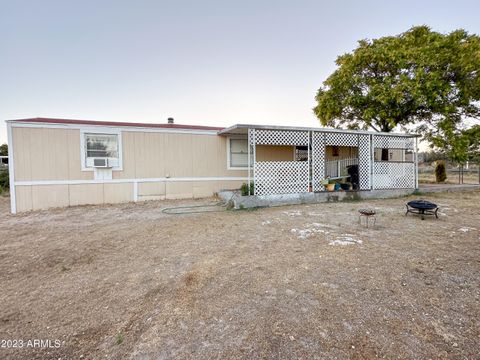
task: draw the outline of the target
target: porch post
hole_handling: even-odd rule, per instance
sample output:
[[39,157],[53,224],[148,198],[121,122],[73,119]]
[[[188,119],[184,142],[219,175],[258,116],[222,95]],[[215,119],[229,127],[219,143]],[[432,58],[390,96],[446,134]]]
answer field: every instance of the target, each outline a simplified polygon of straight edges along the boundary
[[308,143],[307,147],[308,161],[308,174],[307,187],[307,191],[310,192],[310,184],[312,184],[311,188],[313,192],[313,183],[311,173],[311,167],[310,150],[310,146],[311,140],[310,142],[311,133],[312,132],[308,131]]
[[252,129],[253,145],[253,180],[254,184],[253,189],[253,195],[257,194],[256,193],[255,189],[256,185],[256,176],[255,172],[256,162],[256,144],[255,129]]
[[372,133],[370,136],[370,172],[371,170],[370,177],[370,189],[373,190],[374,188],[374,178],[375,174],[374,167],[374,154],[375,150],[374,145],[374,136]]
[[415,170],[414,168],[415,174],[415,189],[418,190],[418,137],[415,137],[415,148],[414,152],[415,164]]

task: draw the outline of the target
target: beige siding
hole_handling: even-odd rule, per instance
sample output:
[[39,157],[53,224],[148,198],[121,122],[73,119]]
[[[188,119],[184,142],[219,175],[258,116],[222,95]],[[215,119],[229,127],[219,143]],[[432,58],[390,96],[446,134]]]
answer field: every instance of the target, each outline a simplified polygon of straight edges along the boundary
[[[227,156],[226,137],[211,135],[181,134],[146,132],[134,132],[122,131],[122,141],[123,171],[113,171],[113,179],[120,179],[178,177],[247,177],[246,170],[227,170]],[[15,169],[15,180],[20,181],[51,180],[93,180],[93,171],[81,171],[80,136],[80,130],[68,129],[40,128],[27,128],[13,127],[13,134]],[[292,147],[274,147],[276,151],[262,151],[267,157],[269,152],[273,158],[287,158],[290,154]]]
[[216,191],[225,190],[230,190],[239,189],[241,186],[245,181],[238,181],[240,180],[234,181],[223,181],[219,180],[221,181],[216,181]]
[[137,156],[136,154],[135,139],[135,132],[122,132],[122,149],[123,167],[123,171],[113,171],[113,178],[129,179],[137,178],[136,173],[136,162],[135,160]]
[[133,184],[129,183],[111,183],[109,184],[107,183],[103,185],[104,201],[106,203],[112,203],[129,202],[133,200]]
[[41,185],[39,186],[32,186],[32,206],[33,210],[43,209],[53,207],[62,207],[69,206],[69,185]]
[[256,148],[256,161],[294,161],[295,147],[293,146],[286,146],[264,145],[258,145]]
[[20,212],[28,211],[33,210],[32,199],[32,186],[18,186],[15,188],[16,198],[16,203],[17,211]]
[[104,203],[103,188],[103,184],[79,184],[75,185],[69,185],[70,199],[70,205],[73,206],[77,205],[94,204],[100,204]]
[[358,157],[358,149],[357,147],[353,147],[339,146],[338,149],[338,156],[333,156],[333,147],[331,146],[326,146],[325,149],[326,160],[328,161],[335,160],[340,160],[350,158],[354,158]]
[[[113,179],[171,178],[213,178],[202,181],[189,181],[147,182],[138,184],[138,200],[173,198],[193,198],[210,196],[222,189],[238,189],[243,181],[215,180],[216,177],[247,177],[247,170],[227,170],[227,138],[222,136],[172,133],[122,131],[122,170],[113,170]],[[21,127],[14,127],[12,129],[16,181],[45,181],[94,180],[93,171],[81,171],[80,129]],[[124,202],[134,200],[134,182],[129,183],[16,185],[16,204],[18,212],[53,207]],[[279,160],[293,159],[293,147],[260,147],[260,156],[266,159]]]
[[193,195],[194,198],[199,198],[211,196],[212,194],[213,193],[217,191],[215,188],[215,182],[198,181],[192,183],[192,187]]
[[149,200],[161,200],[167,198],[172,199],[189,198],[193,197],[198,198],[211,196],[221,190],[232,189],[238,189],[244,181],[221,181],[218,180],[214,181],[205,181],[183,182],[158,182],[138,183],[138,201]]
[[[174,177],[181,177],[192,176],[193,172],[193,168],[197,166],[197,165],[193,163],[193,151],[196,151],[193,146],[192,140],[192,136],[199,136],[197,135],[171,134],[165,134],[165,142],[164,151],[166,163],[165,172],[165,176]],[[169,192],[167,189],[167,195]]]
[[93,179],[93,172],[86,171],[82,171],[81,168],[80,140],[80,134],[79,130],[61,130],[66,131],[68,142],[68,166],[69,180],[82,180]]
[[31,156],[30,141],[30,129],[20,128],[12,128],[12,135],[14,146],[13,152],[14,156],[15,166],[15,180],[31,180],[32,178]]
[[166,184],[165,182],[147,182],[145,183],[139,183],[138,186],[138,195],[140,200],[143,200],[141,199],[147,197],[149,198],[153,197],[158,198],[165,198]]
[[80,180],[93,179],[93,172],[81,172],[80,151],[80,135],[79,130],[56,129],[50,128],[18,128],[14,127],[12,130],[15,165],[15,181],[44,180]]
[[227,149],[226,142],[227,138],[213,135],[182,134],[143,132],[134,132],[122,131],[123,151],[123,171],[114,171],[113,178],[117,179],[179,177],[246,177],[248,173],[244,170],[227,170]]
[[218,166],[222,159],[225,159],[224,165],[228,162],[226,156],[219,156],[217,145],[218,142],[217,137],[202,137],[194,136],[192,139],[192,163],[193,161],[192,171],[194,177],[208,177],[215,173],[222,173],[221,169],[226,170],[226,164],[224,167]]
[[[133,201],[133,183],[106,183],[104,184],[84,184],[62,185],[22,185],[16,187],[17,211],[20,212],[58,207],[92,204],[102,204],[128,202]],[[218,181],[213,180],[209,181],[154,182],[142,183],[138,184],[138,201],[151,200],[197,198],[208,197],[223,189],[238,189],[241,185],[243,181]]]
[[43,185],[21,186],[16,186],[17,207],[17,211],[21,212],[26,211],[50,208],[90,204],[115,203],[133,201],[133,183],[123,183],[121,184],[86,184],[64,185]]
[[166,185],[166,198],[169,199],[193,198],[193,182],[187,181],[183,182],[167,182]]

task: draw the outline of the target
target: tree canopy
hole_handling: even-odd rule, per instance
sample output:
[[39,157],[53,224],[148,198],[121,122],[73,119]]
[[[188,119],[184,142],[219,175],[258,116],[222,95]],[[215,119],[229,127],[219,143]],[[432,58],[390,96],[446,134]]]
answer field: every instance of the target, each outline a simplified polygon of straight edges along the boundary
[[445,35],[432,31],[426,26],[417,26],[397,36],[390,36],[372,40],[360,40],[358,46],[353,52],[339,56],[336,61],[338,68],[323,84],[316,96],[317,105],[313,110],[323,126],[345,127],[352,129],[373,129],[377,131],[391,132],[397,126],[417,125],[424,135],[429,135],[429,140],[444,137],[446,132],[455,132],[464,117],[480,119],[480,37],[459,29]]
[[8,156],[8,146],[5,142],[5,144],[0,145],[0,156]]
[[475,162],[480,163],[480,125],[476,125],[466,130],[465,130],[463,135],[467,137],[469,143],[467,152],[468,154],[468,160],[471,161]]

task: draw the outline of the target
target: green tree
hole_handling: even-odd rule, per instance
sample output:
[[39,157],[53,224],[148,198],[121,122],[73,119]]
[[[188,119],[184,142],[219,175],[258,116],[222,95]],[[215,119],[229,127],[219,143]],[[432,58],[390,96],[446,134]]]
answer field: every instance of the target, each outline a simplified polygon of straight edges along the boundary
[[458,130],[451,127],[447,127],[445,122],[442,132],[437,130],[435,136],[430,136],[431,146],[441,150],[450,160],[461,165],[465,164],[467,161],[480,162],[480,125],[476,125],[470,128],[462,130]]
[[0,145],[0,156],[8,156],[8,146],[5,142],[5,144]]
[[468,160],[480,164],[480,125],[476,125],[466,130],[465,130],[463,135],[468,139]]
[[316,96],[317,105],[313,110],[323,126],[344,127],[354,129],[371,129],[388,132],[398,126],[417,125],[423,134],[430,135],[430,139],[443,136],[445,132],[457,131],[463,117],[480,118],[480,37],[459,29],[445,35],[432,31],[426,26],[417,26],[397,36],[390,36],[372,40],[360,40],[357,48],[352,52],[339,56],[336,61],[338,68],[323,84]]

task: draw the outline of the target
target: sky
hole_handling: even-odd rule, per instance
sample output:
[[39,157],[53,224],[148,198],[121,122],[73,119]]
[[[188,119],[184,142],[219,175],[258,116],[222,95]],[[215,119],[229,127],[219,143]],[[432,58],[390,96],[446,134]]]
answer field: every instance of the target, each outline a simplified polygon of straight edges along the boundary
[[249,1],[208,1],[85,0],[79,1],[53,0],[0,0],[0,144],[7,141],[5,120],[32,117],[41,117],[161,123],[174,116],[176,123],[185,124],[228,126],[239,123],[304,126],[320,126],[312,111],[316,91],[334,70],[337,56],[354,50],[358,40],[402,33],[415,25],[429,25],[434,31],[447,32],[460,28],[480,35],[480,1],[301,1]]

